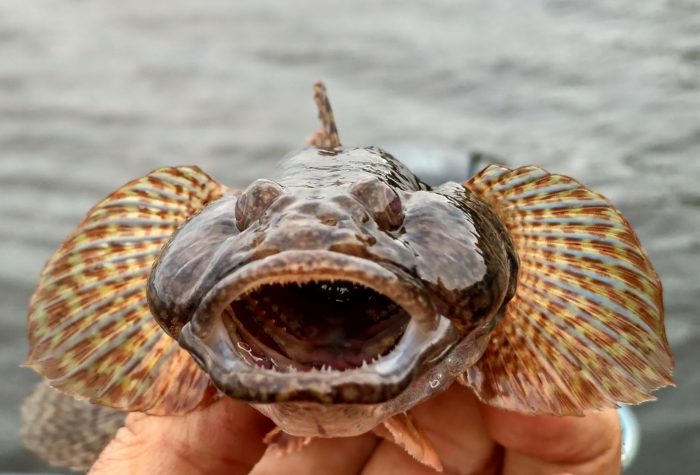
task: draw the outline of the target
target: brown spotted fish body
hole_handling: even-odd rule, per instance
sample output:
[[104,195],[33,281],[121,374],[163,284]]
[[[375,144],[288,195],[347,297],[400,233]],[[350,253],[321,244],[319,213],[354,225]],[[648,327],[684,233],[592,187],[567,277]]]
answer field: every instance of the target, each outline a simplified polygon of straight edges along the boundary
[[349,436],[375,430],[388,435],[422,461],[438,469],[441,465],[404,412],[457,381],[470,386],[484,403],[525,413],[566,415],[649,400],[654,389],[670,384],[673,363],[664,332],[661,284],[629,223],[606,199],[572,179],[531,166],[513,170],[491,165],[465,183],[449,182],[431,189],[390,154],[377,148],[341,148],[324,88],[315,86],[323,128],[310,139],[313,146],[284,158],[271,180],[257,180],[242,191],[226,188],[195,167],[163,168],[127,184],[95,206],[47,264],[31,302],[29,320],[30,353],[27,363],[65,394],[122,410],[181,415],[209,404],[221,394],[248,401],[277,424],[279,433],[305,438]]

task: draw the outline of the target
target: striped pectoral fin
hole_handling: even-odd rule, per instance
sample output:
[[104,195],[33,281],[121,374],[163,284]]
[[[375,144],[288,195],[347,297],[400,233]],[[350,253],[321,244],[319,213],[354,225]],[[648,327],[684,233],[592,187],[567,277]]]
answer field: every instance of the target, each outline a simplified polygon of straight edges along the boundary
[[575,180],[534,167],[511,169],[491,165],[466,183],[467,187],[494,207],[511,233],[520,261],[517,291],[492,337],[482,358],[462,376],[462,381],[471,386],[483,401],[492,405],[521,412],[557,414],[580,414],[584,411],[614,406],[621,403],[634,404],[653,399],[651,391],[672,383],[673,360],[665,334],[661,283],[630,225],[618,210],[604,197],[587,189]]
[[195,166],[159,169],[120,188],[90,210],[82,222],[53,255],[45,266],[30,304],[28,325],[30,352],[25,364],[42,374],[52,386],[69,395],[95,403],[127,411],[142,411],[154,414],[174,414],[187,412],[212,400],[215,394],[208,377],[176,342],[164,333],[150,314],[146,297],[146,287],[150,271],[162,248],[180,225],[208,204],[228,191]]

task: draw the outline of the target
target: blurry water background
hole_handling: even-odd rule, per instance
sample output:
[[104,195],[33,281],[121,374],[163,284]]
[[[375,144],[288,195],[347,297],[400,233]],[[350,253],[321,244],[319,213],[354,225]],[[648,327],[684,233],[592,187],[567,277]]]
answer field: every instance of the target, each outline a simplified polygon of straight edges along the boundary
[[700,474],[700,319],[700,94],[700,2],[696,0],[590,0],[585,2],[494,0],[411,2],[366,0],[330,4],[324,1],[273,2],[93,0],[0,0],[0,469],[20,471],[48,470],[19,446],[19,404],[39,377],[18,367],[26,353],[25,320],[27,302],[44,261],[93,203],[126,181],[164,165],[197,164],[225,184],[242,186],[268,173],[276,160],[297,147],[317,127],[310,86],[317,78],[327,81],[344,144],[406,143],[465,152],[476,148],[502,155],[509,165],[537,164],[574,177],[611,198],[632,222],[664,282],[669,337],[677,359],[677,388],[658,391],[659,401],[635,408],[642,427],[641,450],[630,474]]

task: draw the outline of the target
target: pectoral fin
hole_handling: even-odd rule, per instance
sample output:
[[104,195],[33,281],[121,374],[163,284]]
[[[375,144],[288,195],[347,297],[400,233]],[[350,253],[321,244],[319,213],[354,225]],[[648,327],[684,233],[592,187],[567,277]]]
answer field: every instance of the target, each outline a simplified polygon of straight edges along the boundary
[[267,433],[263,439],[263,442],[268,445],[268,451],[274,453],[278,456],[283,456],[300,450],[311,442],[312,437],[299,436],[295,436],[288,434],[278,427],[276,427]]
[[520,271],[516,295],[508,305],[505,316],[495,331],[482,358],[462,377],[462,381],[472,387],[482,401],[495,406],[527,413],[574,414],[624,403],[633,404],[652,399],[651,391],[672,383],[673,361],[665,334],[661,283],[630,225],[618,210],[604,197],[587,189],[573,179],[533,167],[511,169],[491,165],[464,185],[495,207],[511,233],[520,259]]
[[181,224],[225,192],[225,188],[196,167],[161,168],[120,188],[94,207],[46,264],[30,304],[28,327],[30,351],[25,364],[42,374],[52,386],[73,397],[127,411],[142,411],[154,414],[183,414],[212,400],[216,393],[206,374],[199,369],[187,352],[161,330],[150,314],[146,298],[146,284],[152,266],[162,248]]
[[443,468],[439,455],[430,441],[423,431],[416,427],[408,413],[399,413],[384,421],[383,425],[376,427],[374,432],[378,435],[398,445],[414,458],[421,463],[432,468],[438,472],[442,472]]

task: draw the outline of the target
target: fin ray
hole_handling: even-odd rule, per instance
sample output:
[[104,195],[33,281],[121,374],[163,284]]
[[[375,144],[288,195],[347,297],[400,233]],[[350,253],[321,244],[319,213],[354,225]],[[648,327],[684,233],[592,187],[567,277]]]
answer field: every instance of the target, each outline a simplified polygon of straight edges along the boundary
[[189,411],[212,400],[216,395],[207,375],[200,370],[188,353],[162,331],[150,314],[146,297],[147,280],[153,263],[178,227],[208,204],[229,191],[196,167],[174,167],[161,169],[124,185],[91,209],[81,223],[49,260],[41,274],[39,284],[30,302],[29,323],[30,352],[26,364],[45,376],[50,384],[68,395],[127,411],[140,411],[156,414],[175,414]]
[[651,391],[671,383],[673,361],[665,335],[661,284],[631,226],[607,199],[565,176],[551,174],[537,167],[523,167],[513,170],[491,165],[466,183],[467,187],[495,208],[510,232],[521,262],[517,290],[480,360],[460,380],[471,386],[482,400],[493,405],[522,412],[556,414],[580,414],[584,411],[652,399]]
[[[643,302],[644,305],[653,306],[654,304],[643,289],[649,289],[654,283],[644,276],[639,277],[637,286],[630,285],[629,281],[625,279],[625,274],[621,274],[619,269],[615,269],[616,272],[608,272],[607,274],[600,268],[589,264],[587,268],[576,267],[565,261],[552,262],[536,257],[527,257],[520,260],[526,262],[533,266],[543,268],[545,267],[553,269],[549,272],[561,272],[564,279],[588,279],[593,281],[597,284],[613,286],[622,291],[627,292]],[[637,287],[643,287],[642,291]]]

